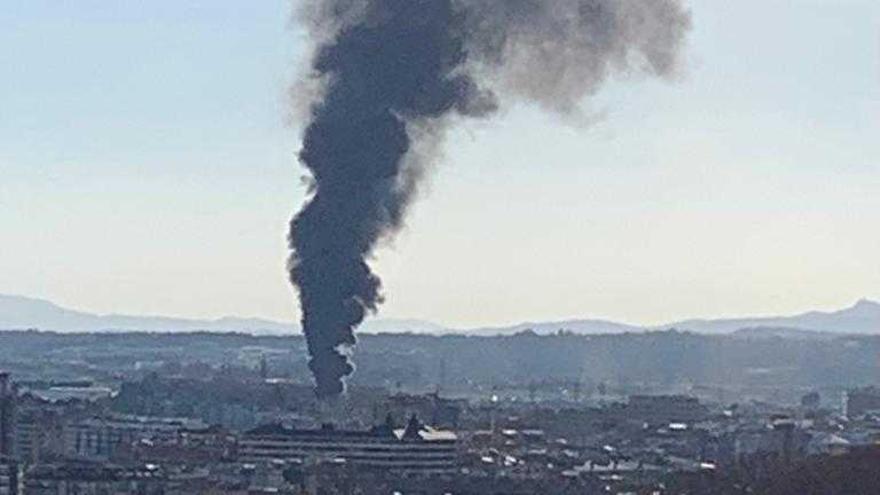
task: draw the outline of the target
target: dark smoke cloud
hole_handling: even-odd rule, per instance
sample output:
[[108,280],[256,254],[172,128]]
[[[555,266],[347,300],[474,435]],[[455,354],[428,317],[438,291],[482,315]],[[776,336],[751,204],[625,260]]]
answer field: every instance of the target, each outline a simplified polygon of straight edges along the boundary
[[354,370],[345,354],[356,341],[352,330],[382,302],[380,281],[367,264],[376,243],[400,228],[421,176],[424,156],[412,152],[414,127],[441,132],[450,115],[484,117],[496,110],[501,96],[527,99],[556,112],[573,113],[582,99],[597,92],[611,72],[642,72],[663,77],[674,74],[691,17],[678,0],[312,0],[303,5],[300,17],[307,24],[315,44],[311,74],[323,84],[322,94],[312,105],[299,159],[311,174],[311,198],[291,222],[291,280],[299,289],[303,324],[319,397],[335,396],[343,391],[343,378]]

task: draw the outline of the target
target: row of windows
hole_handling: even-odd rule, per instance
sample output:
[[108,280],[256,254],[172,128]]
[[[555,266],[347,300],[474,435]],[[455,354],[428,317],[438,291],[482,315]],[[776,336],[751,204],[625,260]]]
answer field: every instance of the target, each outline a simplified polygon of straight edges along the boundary
[[337,453],[341,454],[356,453],[383,454],[403,456],[411,455],[424,456],[453,454],[457,451],[453,449],[443,449],[411,451],[373,449],[343,448],[339,448],[331,446],[313,447],[279,446],[262,446],[257,445],[241,447],[240,451],[245,452],[258,450],[262,451],[287,452],[293,451],[298,452],[329,453]]
[[433,452],[455,450],[456,444],[452,443],[434,444],[436,443],[420,444],[384,444],[380,445],[370,444],[348,443],[330,443],[316,444],[297,442],[285,442],[250,440],[243,440],[240,445],[244,448],[274,448],[281,449],[296,448],[314,450],[335,450],[346,451],[350,450],[380,452]]
[[458,457],[456,453],[416,454],[359,453],[345,453],[333,451],[323,452],[292,450],[281,451],[275,450],[265,450],[256,449],[252,450],[241,452],[242,457],[257,456],[264,456],[285,458],[308,457],[312,456],[329,457],[339,457],[352,459],[359,458],[392,459],[408,459],[433,460],[454,459]]
[[[341,457],[353,462],[366,461],[379,461],[398,462],[407,461],[430,462],[456,462],[457,456],[453,453],[426,455],[389,455],[365,454],[361,453],[349,454],[331,453],[326,457]],[[242,456],[246,458],[253,457],[292,458],[309,457],[317,454],[313,452],[293,451],[280,452],[276,451],[254,450],[253,451],[243,452]]]
[[[394,437],[375,436],[369,435],[348,437],[344,436],[335,437],[331,436],[283,435],[248,435],[245,440],[257,441],[286,442],[319,443],[351,442],[362,444],[385,444],[393,442],[402,444],[411,443],[398,440]],[[455,439],[440,439],[428,441],[430,443],[455,443]]]
[[[344,458],[347,462],[358,466],[395,468],[399,469],[404,468],[437,469],[447,469],[457,466],[457,460],[453,458],[427,461],[408,459],[384,459],[380,458],[376,459],[372,458]],[[264,456],[256,455],[245,458],[250,461],[256,461],[273,459],[277,459],[277,456],[267,455]]]

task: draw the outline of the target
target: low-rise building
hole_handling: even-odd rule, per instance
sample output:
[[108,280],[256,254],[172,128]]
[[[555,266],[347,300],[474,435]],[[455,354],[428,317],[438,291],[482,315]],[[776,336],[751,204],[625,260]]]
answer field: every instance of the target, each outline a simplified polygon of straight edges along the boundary
[[106,464],[96,464],[80,462],[63,463],[35,465],[28,469],[24,477],[24,493],[31,495],[95,495],[133,493],[141,495],[161,495],[165,493],[165,477],[156,466],[146,466],[130,468]]
[[689,423],[700,421],[706,418],[709,412],[707,407],[700,403],[697,398],[677,395],[631,395],[625,408],[625,414],[632,418],[644,418],[655,422],[668,423],[672,422]]
[[0,372],[0,456],[10,457],[14,455],[14,433],[16,402],[16,391],[8,373]]
[[849,390],[846,394],[845,407],[846,409],[845,414],[850,417],[859,417],[866,414],[874,412],[880,413],[880,388],[874,387],[865,387],[863,388]]
[[457,467],[457,437],[454,432],[438,430],[421,425],[413,415],[405,429],[395,429],[389,421],[368,431],[339,430],[329,424],[314,430],[291,429],[278,424],[262,426],[245,433],[239,442],[239,453],[242,460],[250,462],[264,462],[274,460],[297,460],[308,463],[333,462],[364,468],[379,468],[393,471],[431,473],[454,472]]
[[18,495],[18,465],[13,459],[0,456],[0,495]]
[[120,446],[133,444],[134,442],[143,441],[155,444],[174,444],[180,441],[181,432],[185,430],[203,429],[207,427],[201,420],[189,418],[155,417],[124,415],[111,415],[104,417],[95,417],[76,422],[66,426],[64,436],[65,452],[76,457],[99,460],[111,458]]
[[36,463],[63,450],[63,409],[51,404],[43,404],[30,402],[26,396],[18,411],[15,423],[15,451],[17,460],[24,465]]

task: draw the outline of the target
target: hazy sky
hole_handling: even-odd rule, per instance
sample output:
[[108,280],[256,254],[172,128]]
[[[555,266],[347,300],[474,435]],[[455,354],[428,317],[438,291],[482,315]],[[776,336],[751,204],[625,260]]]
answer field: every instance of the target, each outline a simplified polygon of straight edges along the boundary
[[[592,127],[574,127],[530,107],[510,108],[492,121],[464,123],[448,136],[444,154],[401,236],[377,253],[376,270],[384,277],[387,297],[382,316],[423,318],[458,326],[573,317],[604,317],[635,323],[655,323],[684,317],[776,313],[842,307],[861,297],[880,298],[880,2],[873,0],[692,0],[694,20],[685,73],[676,84],[620,78],[585,109],[606,116]],[[79,1],[12,0],[0,12],[0,292],[37,296],[89,311],[210,317],[234,313],[292,320],[298,311],[285,271],[287,221],[305,198],[295,157],[300,123],[291,118],[287,90],[305,54],[286,0],[225,0]]]

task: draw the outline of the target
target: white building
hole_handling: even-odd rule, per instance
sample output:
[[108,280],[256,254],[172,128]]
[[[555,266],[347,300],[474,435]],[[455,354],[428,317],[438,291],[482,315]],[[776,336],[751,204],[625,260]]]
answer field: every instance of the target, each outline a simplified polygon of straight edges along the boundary
[[326,462],[343,463],[361,468],[371,468],[407,472],[434,473],[455,472],[457,465],[457,437],[454,432],[438,430],[422,425],[413,416],[405,429],[395,429],[388,423],[366,431],[338,430],[328,425],[316,430],[302,430],[286,428],[280,425],[267,425],[256,428],[246,433],[239,441],[239,451],[241,459],[248,462],[265,462],[277,459],[307,462]]

